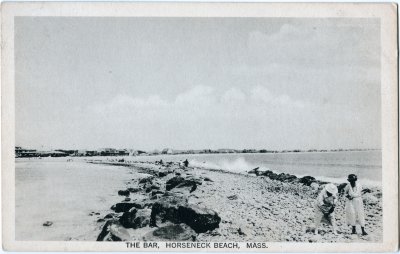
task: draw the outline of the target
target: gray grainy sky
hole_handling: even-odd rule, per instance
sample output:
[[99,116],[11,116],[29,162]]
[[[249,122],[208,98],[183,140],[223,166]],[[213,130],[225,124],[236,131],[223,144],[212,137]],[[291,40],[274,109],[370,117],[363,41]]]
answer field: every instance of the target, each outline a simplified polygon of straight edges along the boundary
[[108,147],[149,149],[169,147],[178,149],[227,148],[306,149],[311,148],[380,148],[381,137],[380,132],[380,24],[378,19],[310,19],[264,18],[101,18],[17,17],[15,21],[16,97],[16,144],[27,147],[42,148],[93,148]]

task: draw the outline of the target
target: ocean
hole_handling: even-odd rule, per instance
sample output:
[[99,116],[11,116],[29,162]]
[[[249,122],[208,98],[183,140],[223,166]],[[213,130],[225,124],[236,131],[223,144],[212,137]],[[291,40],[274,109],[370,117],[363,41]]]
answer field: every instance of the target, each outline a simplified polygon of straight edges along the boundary
[[236,154],[203,154],[169,155],[145,156],[132,157],[132,160],[141,161],[153,161],[162,159],[164,161],[180,161],[188,159],[190,165],[207,168],[218,169],[235,172],[244,173],[254,168],[266,169],[271,170],[277,173],[287,173],[302,177],[308,175],[313,176],[320,180],[338,183],[345,182],[349,174],[355,174],[359,176],[360,181],[367,185],[371,185],[380,186],[382,179],[382,171],[381,150],[372,150],[370,151],[353,151],[331,152],[310,152],[288,153],[258,153]]

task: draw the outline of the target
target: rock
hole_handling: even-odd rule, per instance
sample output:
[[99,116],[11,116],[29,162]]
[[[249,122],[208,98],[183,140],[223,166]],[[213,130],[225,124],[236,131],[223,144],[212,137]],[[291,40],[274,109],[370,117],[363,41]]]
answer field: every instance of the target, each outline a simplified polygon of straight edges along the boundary
[[154,178],[153,176],[148,176],[150,177],[142,178],[143,179],[139,180],[139,184],[145,184],[147,183],[152,184],[152,182]]
[[136,217],[133,222],[134,226],[133,228],[135,229],[145,227],[149,225],[150,223],[151,211],[153,210],[149,209],[139,209],[141,210],[137,210]]
[[368,188],[366,188],[362,190],[362,194],[371,193],[373,192]]
[[247,236],[246,235],[242,230],[240,227],[238,230],[238,234],[243,236]]
[[339,194],[344,192],[344,189],[347,185],[347,183],[343,183],[339,184],[337,188],[338,188],[338,192]]
[[118,215],[114,213],[110,213],[108,214],[103,218],[106,219],[113,218],[117,216]]
[[111,209],[118,213],[121,212],[127,212],[132,208],[136,208],[140,209],[144,208],[144,205],[142,204],[137,203],[133,203],[121,202],[123,203],[118,203],[112,206]]
[[151,214],[150,222],[150,226],[156,226],[158,220],[162,223],[167,222],[165,221],[170,221],[174,223],[179,223],[181,222],[178,211],[179,206],[186,206],[188,200],[185,196],[181,196],[170,193],[165,193],[165,196],[162,197],[153,204]]
[[136,212],[138,211],[134,208],[127,212],[124,212],[122,216],[120,217],[119,221],[123,227],[124,226],[126,228],[133,228],[133,222],[136,217]]
[[143,209],[137,210],[134,208],[129,211],[130,212],[125,212],[121,217],[119,221],[123,227],[127,228],[131,228],[135,229],[145,227],[150,224],[150,218],[151,210],[149,209]]
[[237,200],[238,198],[238,196],[236,195],[233,195],[226,197],[230,200]]
[[297,177],[293,175],[282,173],[278,175],[277,174],[276,180],[284,182],[291,182],[295,180],[296,178],[297,180]]
[[159,177],[163,177],[167,176],[167,172],[159,172],[158,175]]
[[110,240],[113,241],[129,241],[131,238],[131,236],[125,227],[124,227],[118,222],[113,222],[115,223],[111,223],[109,228]]
[[249,171],[248,170],[248,174],[255,174],[257,177],[259,174],[259,167],[257,167],[253,169]]
[[131,198],[127,197],[123,200],[126,201],[128,201],[126,202],[131,201]]
[[109,233],[109,228],[112,222],[111,220],[109,221],[107,221],[103,227],[102,230],[98,236],[98,237],[96,241],[104,241],[106,237]]
[[214,182],[210,179],[211,178],[206,177],[205,176],[204,181]]
[[159,194],[164,194],[164,192],[159,190],[156,190],[152,191],[151,195],[153,196]]
[[178,211],[180,220],[188,225],[198,233],[202,233],[219,227],[219,222],[220,224],[221,219],[216,212],[210,209],[196,205],[189,205],[185,206],[180,206]]
[[279,179],[278,178],[278,174],[272,172],[268,174],[270,175],[266,176],[273,180]]
[[172,225],[168,225],[155,229],[156,230],[150,232],[145,235],[143,240],[146,241],[194,241],[196,238],[196,234],[191,228],[184,224],[179,224],[175,225],[171,224]]
[[310,187],[315,191],[319,189],[319,184],[318,184],[315,182],[314,182],[310,184]]
[[201,179],[200,179],[193,177],[184,178],[180,176],[177,176],[170,179],[166,182],[166,190],[168,191],[174,188],[188,187],[192,187],[192,192],[197,186],[202,184]]
[[43,223],[43,226],[49,227],[50,226],[54,223],[50,221],[47,221]]
[[106,220],[101,218],[96,221],[99,223],[104,222]]
[[310,176],[305,176],[301,178],[300,177],[299,182],[305,185],[310,186],[311,184],[312,183],[316,181],[316,179],[314,177]]
[[128,190],[119,190],[118,193],[118,195],[123,196],[129,196],[130,195],[130,191]]
[[128,190],[132,193],[138,192],[142,190],[139,188],[128,188]]

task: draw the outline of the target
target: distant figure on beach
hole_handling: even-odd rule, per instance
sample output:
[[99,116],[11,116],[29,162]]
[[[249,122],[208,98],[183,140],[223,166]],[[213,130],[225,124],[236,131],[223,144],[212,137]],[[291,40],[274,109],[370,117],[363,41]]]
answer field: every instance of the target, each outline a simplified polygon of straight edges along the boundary
[[337,200],[337,195],[338,191],[337,187],[333,184],[329,182],[320,193],[317,198],[315,208],[315,234],[318,234],[318,228],[320,224],[322,219],[324,218],[332,225],[334,234],[337,234],[336,226],[335,215],[334,211]]
[[188,167],[189,163],[187,159],[183,162],[183,163],[185,167]]
[[362,187],[358,181],[357,183],[357,176],[354,174],[350,174],[347,179],[349,183],[344,189],[344,194],[346,198],[346,205],[345,205],[347,224],[352,226],[352,234],[356,234],[356,225],[357,221],[361,227],[362,235],[368,235],[364,228],[365,226],[364,210],[362,196]]

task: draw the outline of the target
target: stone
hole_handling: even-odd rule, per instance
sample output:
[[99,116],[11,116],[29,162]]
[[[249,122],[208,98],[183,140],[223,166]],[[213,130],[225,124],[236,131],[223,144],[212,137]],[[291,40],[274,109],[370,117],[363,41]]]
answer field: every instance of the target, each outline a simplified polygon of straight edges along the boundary
[[168,173],[166,172],[159,172],[158,175],[159,177],[163,177],[167,176]]
[[210,209],[196,205],[188,205],[186,206],[180,206],[178,210],[180,220],[191,227],[197,233],[201,233],[218,228],[221,221],[221,219],[216,212]]
[[150,223],[151,211],[153,210],[149,209],[139,209],[141,210],[137,210],[136,217],[133,222],[133,227],[134,229],[141,228],[148,226]]
[[133,222],[136,217],[136,212],[138,211],[134,208],[127,212],[124,212],[122,216],[120,217],[119,221],[123,227],[124,226],[126,228],[133,228]]
[[158,221],[162,223],[169,221],[175,223],[179,223],[181,222],[178,211],[179,207],[187,205],[188,200],[186,196],[173,194],[168,192],[154,203],[152,207],[150,222],[150,226],[157,226]]
[[109,236],[109,228],[112,222],[111,220],[109,221],[107,221],[103,227],[102,230],[98,236],[96,241],[104,241],[106,238],[108,234]]
[[342,183],[338,185],[338,192],[339,194],[344,192],[344,189],[347,185],[347,183]]
[[257,167],[253,169],[249,171],[248,170],[248,174],[255,174],[257,177],[259,174],[259,167]]
[[152,184],[152,182],[154,178],[153,176],[148,176],[150,177],[141,178],[143,179],[139,180],[139,184],[145,184],[147,183]]
[[132,193],[138,192],[142,190],[139,188],[128,188],[128,190]]
[[123,203],[118,203],[112,206],[111,209],[118,213],[123,212],[127,212],[132,208],[136,208],[141,209],[145,206],[143,204],[135,203],[121,202]]
[[129,196],[130,195],[130,191],[128,190],[119,190],[118,193],[118,195],[123,196]]
[[238,198],[238,196],[236,195],[233,195],[226,197],[230,200],[237,200]]
[[166,182],[166,190],[168,191],[174,188],[188,187],[192,187],[192,188],[191,192],[195,190],[197,186],[202,184],[202,180],[194,177],[190,177],[184,178],[180,176],[177,176],[170,179]]
[[107,214],[104,218],[104,219],[108,219],[113,218],[117,216],[118,215],[114,213],[111,213]]
[[121,217],[119,221],[123,227],[127,228],[131,228],[135,229],[145,227],[149,225],[150,221],[151,209],[140,209],[138,210],[134,208],[129,211],[130,212],[125,212]]
[[196,233],[191,228],[184,224],[172,224],[164,226],[163,226],[154,230],[150,232],[145,235],[143,240],[146,241],[195,241],[196,237]]
[[43,223],[43,226],[49,227],[50,226],[54,223],[50,221],[47,221]]
[[312,183],[316,181],[316,179],[314,177],[310,176],[305,176],[301,178],[300,177],[299,182],[305,185],[310,186],[311,184]]

